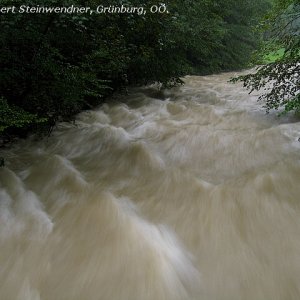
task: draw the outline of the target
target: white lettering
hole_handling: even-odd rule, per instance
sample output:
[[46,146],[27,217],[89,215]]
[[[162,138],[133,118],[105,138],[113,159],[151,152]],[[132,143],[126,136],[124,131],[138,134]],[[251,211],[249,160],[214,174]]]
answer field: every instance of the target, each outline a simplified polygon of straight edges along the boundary
[[3,14],[12,13],[16,13],[16,7],[14,6],[10,6],[6,7],[0,7],[0,13]]
[[167,10],[167,8],[165,4],[162,4],[158,6],[156,5],[154,5],[150,7],[150,12],[153,13],[170,13]]

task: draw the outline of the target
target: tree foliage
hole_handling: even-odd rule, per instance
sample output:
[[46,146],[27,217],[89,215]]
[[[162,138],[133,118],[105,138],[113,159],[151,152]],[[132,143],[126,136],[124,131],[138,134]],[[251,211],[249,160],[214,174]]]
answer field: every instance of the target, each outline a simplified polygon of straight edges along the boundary
[[300,1],[284,0],[276,0],[272,13],[267,16],[264,30],[268,29],[269,38],[268,43],[273,48],[284,48],[284,54],[277,59],[275,61],[259,67],[256,73],[240,77],[234,80],[239,80],[243,81],[244,86],[252,90],[250,91],[264,89],[263,93],[258,99],[264,101],[267,112],[273,109],[277,110],[283,108],[283,112],[293,111],[296,113],[300,113],[300,78],[299,80],[300,72]]
[[[114,91],[127,85],[159,82],[165,85],[181,83],[180,77],[188,73],[205,74],[244,67],[248,64],[251,51],[258,46],[258,39],[251,30],[267,7],[267,0],[169,0],[164,2],[169,13],[150,13],[149,8],[153,5],[160,5],[158,1],[150,0],[141,2],[137,0],[105,0],[100,3],[104,6],[143,6],[147,11],[146,15],[127,14],[0,14],[0,95],[1,99],[0,112],[1,120],[0,131],[22,127],[26,128],[37,122],[45,122],[51,124],[60,119],[67,119],[81,110],[101,103],[103,99]],[[74,5],[94,8],[100,4],[95,0],[41,0],[37,3],[41,6],[67,6]],[[1,0],[1,6],[38,5],[34,0]],[[13,118],[6,119],[7,111]]]

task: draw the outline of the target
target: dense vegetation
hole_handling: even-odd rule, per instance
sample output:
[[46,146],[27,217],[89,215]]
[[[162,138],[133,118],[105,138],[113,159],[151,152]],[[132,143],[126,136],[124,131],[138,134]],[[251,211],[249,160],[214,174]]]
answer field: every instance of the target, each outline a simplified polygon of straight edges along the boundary
[[[258,34],[252,30],[268,7],[268,0],[177,0],[163,1],[168,11],[161,13],[150,13],[151,5],[162,5],[158,2],[151,0],[144,1],[130,0],[109,0],[100,2],[105,6],[145,7],[147,14],[130,13],[82,14],[38,14],[4,13],[0,14],[1,29],[0,36],[0,134],[8,136],[13,132],[21,134],[45,124],[50,127],[59,119],[67,119],[81,110],[98,104],[114,91],[126,86],[159,82],[165,86],[180,83],[180,77],[188,73],[202,74],[242,68],[248,65],[251,52],[259,46],[260,40]],[[29,0],[5,1],[1,0],[0,7],[25,5],[66,6],[72,5],[96,8],[100,4],[93,0],[46,0],[35,1]]]
[[271,51],[271,55],[266,56],[270,61],[258,68],[257,72],[246,76],[242,76],[236,79],[243,81],[245,86],[252,90],[265,90],[259,99],[264,101],[267,112],[274,109],[280,110],[280,114],[292,111],[299,115],[300,111],[300,21],[300,0],[275,0],[274,6],[272,12],[267,16],[262,29],[268,33],[268,38],[265,44],[266,51]]

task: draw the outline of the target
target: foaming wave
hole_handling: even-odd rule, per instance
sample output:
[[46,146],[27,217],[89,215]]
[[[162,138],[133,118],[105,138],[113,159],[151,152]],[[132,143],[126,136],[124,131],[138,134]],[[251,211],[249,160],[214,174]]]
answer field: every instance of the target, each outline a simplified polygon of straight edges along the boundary
[[152,86],[131,89],[128,96],[119,95],[96,110],[80,114],[75,122],[58,124],[51,137],[38,142],[31,139],[16,143],[12,149],[2,150],[8,168],[0,169],[0,299],[58,300],[193,300],[300,300],[300,207],[299,203],[300,185],[299,123],[293,117],[277,118],[276,114],[264,115],[255,95],[250,96],[240,85],[228,84],[228,80],[234,73],[202,77],[188,76],[184,78],[186,84],[167,91],[158,91]]
[[[52,262],[52,274],[45,289],[49,299],[56,299],[60,296],[64,299],[80,299],[84,296],[91,299],[96,295],[101,299],[154,299],[190,299],[191,292],[199,287],[199,273],[192,263],[191,256],[180,243],[170,229],[163,226],[153,224],[141,217],[134,204],[128,198],[116,198],[110,193],[99,193],[92,192],[88,201],[77,207],[71,204],[66,211],[63,222],[54,233],[53,251],[59,250],[59,256],[54,256]],[[72,278],[64,277],[65,272],[72,274]],[[112,281],[118,286],[111,285]],[[51,289],[54,285],[58,289]]]
[[48,215],[44,212],[43,207],[36,195],[31,191],[26,189],[26,188],[18,177],[14,173],[7,169],[0,169],[1,190],[0,193],[1,199],[0,204],[1,208],[0,213],[0,221],[1,227],[0,238],[9,238],[23,234],[27,235],[27,238],[43,238],[49,234],[52,230],[53,225]]

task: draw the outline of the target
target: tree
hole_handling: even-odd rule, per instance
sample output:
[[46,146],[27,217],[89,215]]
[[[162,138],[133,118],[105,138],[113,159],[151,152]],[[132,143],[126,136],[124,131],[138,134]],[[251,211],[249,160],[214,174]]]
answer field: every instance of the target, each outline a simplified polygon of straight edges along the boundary
[[250,89],[251,91],[264,89],[264,93],[258,99],[264,101],[267,112],[273,109],[277,110],[283,108],[282,113],[286,113],[293,110],[296,114],[300,112],[300,49],[300,4],[299,0],[295,1],[288,0],[282,1],[277,0],[272,13],[266,18],[269,30],[268,34],[270,39],[269,42],[279,48],[284,48],[284,55],[273,62],[259,67],[256,73],[236,78],[235,81],[239,80],[243,82],[244,86]]
[[[165,86],[182,83],[181,77],[187,74],[204,74],[240,68],[247,65],[249,54],[257,45],[252,29],[265,7],[266,0],[238,0],[238,6],[235,0],[166,0],[163,4],[153,0],[142,1],[138,0],[103,0],[100,5],[116,7],[122,5],[129,7],[144,7],[148,13],[140,15],[129,13],[81,14],[0,14],[0,132],[12,133],[29,130],[44,123],[51,126],[58,120],[67,120],[80,111],[98,105],[113,92],[127,85],[138,85],[158,82]],[[73,5],[96,8],[100,2],[95,0],[40,0],[38,5],[52,7]],[[166,13],[150,13],[150,7],[154,5],[164,5],[168,8]],[[36,6],[36,0],[14,0],[13,6],[26,5]],[[10,0],[1,0],[2,7],[12,5]]]

